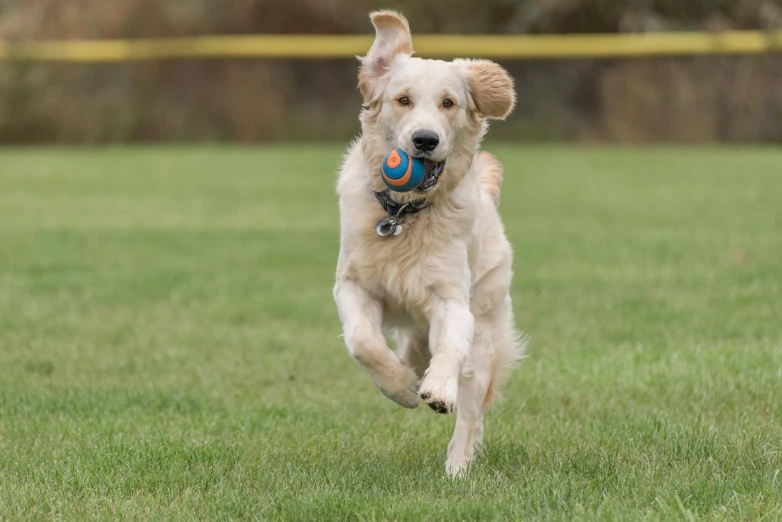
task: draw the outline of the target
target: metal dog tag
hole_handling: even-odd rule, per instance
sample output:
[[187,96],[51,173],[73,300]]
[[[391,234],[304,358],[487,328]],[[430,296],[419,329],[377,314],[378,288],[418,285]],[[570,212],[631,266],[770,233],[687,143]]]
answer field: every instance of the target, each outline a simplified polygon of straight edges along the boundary
[[390,217],[380,221],[376,224],[376,228],[377,234],[383,237],[391,235],[396,231],[398,221],[395,217]]

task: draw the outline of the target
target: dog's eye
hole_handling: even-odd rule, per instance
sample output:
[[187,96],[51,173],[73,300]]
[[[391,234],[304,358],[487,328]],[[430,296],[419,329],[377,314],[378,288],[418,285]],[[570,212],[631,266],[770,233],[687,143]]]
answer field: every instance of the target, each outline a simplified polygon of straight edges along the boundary
[[444,108],[449,108],[453,106],[454,104],[455,103],[451,100],[446,98],[443,102],[442,104]]
[[406,106],[410,104],[410,101],[408,97],[401,97],[396,101],[402,105]]

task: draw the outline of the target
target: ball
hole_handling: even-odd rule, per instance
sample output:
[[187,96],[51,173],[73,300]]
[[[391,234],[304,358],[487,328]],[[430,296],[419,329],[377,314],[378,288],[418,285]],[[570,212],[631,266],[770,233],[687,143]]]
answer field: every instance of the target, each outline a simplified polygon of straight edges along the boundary
[[401,149],[394,149],[385,156],[381,168],[381,176],[385,184],[392,190],[398,192],[406,192],[414,189],[421,185],[425,177],[425,165],[423,160],[419,158],[411,157]]

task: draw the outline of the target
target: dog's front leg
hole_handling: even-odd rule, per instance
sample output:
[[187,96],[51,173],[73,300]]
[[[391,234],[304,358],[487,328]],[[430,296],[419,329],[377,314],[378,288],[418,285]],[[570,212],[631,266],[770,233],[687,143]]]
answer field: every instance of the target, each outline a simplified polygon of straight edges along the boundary
[[382,332],[382,320],[383,316],[381,303],[365,289],[352,280],[343,278],[338,280],[334,288],[334,296],[343,326],[345,342],[351,355],[367,370],[377,388],[387,397],[402,406],[408,408],[416,408],[418,404],[418,379],[412,369],[404,365],[399,358],[388,346]]
[[435,301],[430,318],[430,348],[432,352],[432,358],[419,392],[421,397],[431,409],[439,413],[453,413],[457,400],[460,375],[472,343],[474,330],[474,318],[466,300],[450,299],[439,299]]

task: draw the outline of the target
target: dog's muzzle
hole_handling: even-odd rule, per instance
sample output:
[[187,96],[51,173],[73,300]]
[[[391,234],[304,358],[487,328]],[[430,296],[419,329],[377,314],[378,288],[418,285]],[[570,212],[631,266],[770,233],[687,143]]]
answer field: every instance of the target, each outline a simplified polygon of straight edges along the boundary
[[444,172],[445,160],[439,162],[435,162],[428,159],[424,159],[425,166],[426,170],[424,179],[417,189],[425,192],[435,187],[439,180],[439,176]]

